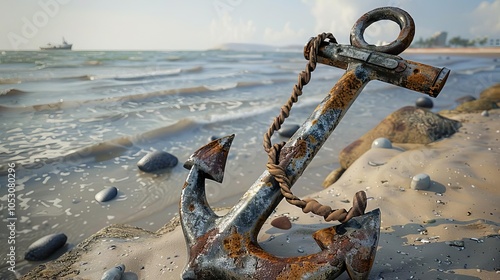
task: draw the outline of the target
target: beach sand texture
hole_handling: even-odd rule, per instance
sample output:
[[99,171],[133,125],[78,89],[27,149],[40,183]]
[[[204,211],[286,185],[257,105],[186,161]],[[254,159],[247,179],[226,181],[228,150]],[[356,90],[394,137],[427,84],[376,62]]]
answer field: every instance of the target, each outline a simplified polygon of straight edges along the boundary
[[[458,132],[448,138],[425,145],[393,143],[393,149],[372,148],[355,161],[336,183],[309,196],[335,208],[348,208],[355,192],[365,190],[369,199],[367,211],[380,207],[382,214],[381,234],[376,257],[369,279],[498,279],[500,272],[500,219],[498,182],[500,178],[500,110],[489,110],[489,116],[485,117],[478,113],[449,114],[445,116],[460,121],[462,125]],[[22,279],[35,279],[37,274],[47,276],[57,273],[58,278],[89,279],[99,279],[104,271],[122,262],[127,268],[123,279],[178,279],[185,264],[187,256],[183,234],[176,219],[155,233],[128,226],[114,225],[104,229],[79,244],[74,250],[63,255],[60,260],[44,264],[31,272]],[[302,255],[319,251],[311,236],[314,231],[331,225],[319,217],[305,214],[283,201],[260,231],[259,240],[265,250],[279,256]],[[432,182],[428,190],[414,190],[410,188],[411,177],[419,173],[429,174]],[[281,215],[290,216],[293,225],[290,230],[280,230],[270,226],[270,220]],[[345,272],[339,279],[349,279]]]

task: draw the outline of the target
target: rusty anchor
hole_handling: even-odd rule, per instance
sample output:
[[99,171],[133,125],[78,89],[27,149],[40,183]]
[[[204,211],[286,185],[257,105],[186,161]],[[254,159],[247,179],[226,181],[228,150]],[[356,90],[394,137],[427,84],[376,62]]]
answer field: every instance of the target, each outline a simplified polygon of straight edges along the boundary
[[[334,279],[346,270],[352,279],[367,279],[374,261],[380,232],[380,213],[379,208],[365,214],[366,196],[363,191],[356,194],[354,204],[359,206],[355,214],[348,212],[349,217],[342,220],[342,224],[319,230],[313,236],[320,248],[320,252],[306,256],[288,257],[278,257],[264,251],[257,242],[257,236],[263,224],[284,196],[276,178],[267,169],[227,214],[219,217],[208,204],[205,192],[205,180],[210,179],[220,183],[223,179],[225,165],[234,134],[213,141],[197,150],[184,165],[190,171],[182,191],[180,202],[181,223],[188,249],[188,261],[181,276],[184,279]],[[288,184],[293,185],[337,125],[352,103],[369,81],[376,79],[436,97],[444,85],[450,71],[445,68],[438,68],[402,59],[396,56],[410,45],[414,34],[414,24],[412,18],[403,10],[391,7],[384,7],[372,11],[362,16],[353,27],[351,34],[351,45],[339,45],[333,38],[328,41],[321,36],[311,40],[304,49],[305,58],[347,70],[330,92],[299,129],[282,148],[279,154],[279,164],[285,172]],[[364,30],[371,24],[382,19],[392,20],[399,24],[401,31],[397,39],[387,46],[373,46],[366,43],[363,37]],[[278,129],[281,124],[276,124],[273,129]]]

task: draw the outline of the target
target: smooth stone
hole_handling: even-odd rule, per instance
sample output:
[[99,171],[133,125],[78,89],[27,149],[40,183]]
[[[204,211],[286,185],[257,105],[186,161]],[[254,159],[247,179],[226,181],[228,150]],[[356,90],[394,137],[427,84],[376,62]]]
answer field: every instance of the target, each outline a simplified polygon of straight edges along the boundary
[[486,89],[480,93],[480,99],[487,99],[491,101],[496,103],[500,102],[500,83],[498,84],[496,84]]
[[155,151],[149,153],[139,160],[137,164],[138,168],[142,171],[147,172],[153,172],[164,169],[174,167],[178,164],[178,158],[169,153],[162,151]]
[[457,106],[455,110],[461,112],[477,112],[485,110],[497,109],[499,107],[496,103],[489,99],[481,99],[483,98],[476,100],[463,103],[458,106]]
[[101,280],[120,280],[125,270],[125,266],[124,264],[120,264],[120,265],[114,267],[104,272],[101,278]]
[[383,137],[375,139],[372,143],[371,148],[381,148],[390,149],[392,148],[392,144],[390,140],[386,138]]
[[282,217],[275,218],[271,223],[272,226],[279,229],[286,230],[290,229],[292,226],[292,225],[288,217],[284,216],[280,216]]
[[373,140],[381,137],[389,139],[393,143],[402,143],[427,144],[452,135],[457,131],[461,125],[460,122],[443,117],[430,111],[412,106],[406,106],[392,113],[381,121],[377,126],[373,128],[358,139],[347,146],[339,153],[339,162],[342,168],[346,169],[358,158],[368,150],[370,149]]
[[117,188],[113,186],[114,187],[108,187],[102,190],[95,195],[95,199],[100,202],[105,202],[111,200],[116,197],[116,196],[118,192]]
[[488,117],[489,116],[489,112],[486,110],[482,112],[481,115],[485,117]]
[[430,176],[426,174],[421,173],[414,176],[413,177],[410,185],[411,189],[420,190],[425,190],[430,188],[431,183]]
[[36,241],[29,246],[25,254],[24,259],[30,261],[40,261],[44,260],[48,258],[56,251],[65,245],[67,240],[67,236],[63,233],[57,233],[48,235],[41,238]]
[[433,102],[430,98],[426,97],[419,97],[416,101],[416,106],[420,108],[429,108],[427,109],[433,108]]
[[[461,123],[455,120],[449,119],[434,113],[428,110],[411,106],[406,106],[392,113],[383,120],[376,126],[355,141],[346,146],[339,154],[339,159],[340,167],[345,170],[358,158],[371,148],[372,142],[376,139],[381,137],[389,139],[393,143],[402,143],[427,144],[452,135],[461,127]],[[329,180],[328,182],[323,182],[323,186],[328,185],[336,181]],[[335,174],[341,174],[344,172],[335,170]],[[327,176],[330,180],[335,176]]]
[[300,126],[295,124],[293,125],[282,125],[282,126],[278,131],[278,133],[280,136],[290,138],[300,127]]

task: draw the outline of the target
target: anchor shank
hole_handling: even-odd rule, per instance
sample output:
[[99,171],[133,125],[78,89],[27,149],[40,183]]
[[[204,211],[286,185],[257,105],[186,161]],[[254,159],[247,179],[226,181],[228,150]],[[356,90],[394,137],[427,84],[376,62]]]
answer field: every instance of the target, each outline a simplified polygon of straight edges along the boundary
[[[316,108],[310,116],[282,149],[280,158],[286,158],[286,162],[281,162],[286,168],[286,173],[293,185],[300,176],[338,124],[351,105],[367,83],[373,79],[374,74],[362,64],[352,64],[326,97]],[[283,198],[279,187],[267,170],[266,170],[244,195],[240,200],[223,219],[220,224],[221,228],[238,225],[238,232],[251,232],[251,238],[255,239],[263,223]],[[254,221],[255,217],[260,217],[260,221]]]

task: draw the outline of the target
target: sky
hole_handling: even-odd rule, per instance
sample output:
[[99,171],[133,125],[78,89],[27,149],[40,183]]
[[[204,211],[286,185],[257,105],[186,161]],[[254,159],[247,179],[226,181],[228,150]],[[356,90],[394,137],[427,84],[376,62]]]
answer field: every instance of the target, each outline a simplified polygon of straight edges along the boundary
[[[463,38],[474,39],[486,36],[495,39],[500,38],[500,0],[295,0],[125,0],[0,0],[0,50],[33,50],[48,43],[60,43],[63,36],[74,45],[73,50],[203,50],[217,47],[225,43],[251,43],[278,46],[303,45],[312,37],[323,32],[331,32],[340,44],[349,44],[349,33],[356,20],[365,13],[377,7],[394,6],[404,9],[413,17],[416,25],[415,39],[427,38],[440,31],[448,31],[448,38],[459,36]],[[365,32],[365,38],[368,43],[389,42],[396,38],[399,32],[398,24],[388,21],[372,24]]]

